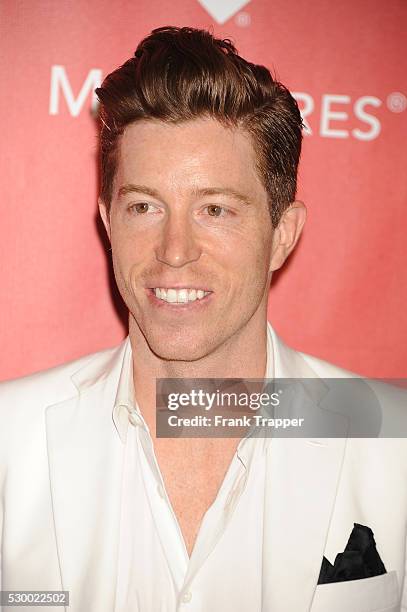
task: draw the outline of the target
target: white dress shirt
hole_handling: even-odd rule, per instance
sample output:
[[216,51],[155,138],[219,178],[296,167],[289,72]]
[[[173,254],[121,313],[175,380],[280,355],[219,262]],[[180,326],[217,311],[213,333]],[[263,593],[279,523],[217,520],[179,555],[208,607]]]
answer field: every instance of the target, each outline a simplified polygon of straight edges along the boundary
[[[151,436],[135,399],[133,381],[131,343],[125,354],[113,414],[113,419],[125,446],[125,456],[122,486],[122,504],[117,587],[115,612],[255,612],[261,610],[263,515],[266,454],[271,440],[266,438],[253,438],[248,435],[240,441],[216,498],[203,517],[191,557],[189,557],[177,519],[171,506],[154,452]],[[266,378],[272,378],[274,374],[272,340],[268,332]]]

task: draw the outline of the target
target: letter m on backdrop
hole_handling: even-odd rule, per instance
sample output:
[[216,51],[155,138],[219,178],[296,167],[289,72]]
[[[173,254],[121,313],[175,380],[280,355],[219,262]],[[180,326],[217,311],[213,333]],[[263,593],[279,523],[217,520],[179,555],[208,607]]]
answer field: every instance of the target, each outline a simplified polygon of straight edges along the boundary
[[54,65],[51,69],[50,98],[49,111],[50,116],[59,114],[60,104],[60,93],[64,96],[66,104],[72,116],[77,117],[80,113],[84,105],[87,98],[91,95],[91,108],[94,112],[97,107],[97,99],[94,90],[100,86],[102,78],[102,71],[99,69],[91,69],[88,74],[76,98],[75,97],[64,66]]

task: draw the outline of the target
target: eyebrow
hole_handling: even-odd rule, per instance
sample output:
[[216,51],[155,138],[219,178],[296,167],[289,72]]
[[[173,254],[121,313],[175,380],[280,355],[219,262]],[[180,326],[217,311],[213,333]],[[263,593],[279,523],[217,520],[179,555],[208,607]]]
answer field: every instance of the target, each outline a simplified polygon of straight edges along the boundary
[[[251,200],[243,194],[232,188],[214,187],[210,187],[206,188],[194,189],[192,193],[196,196],[226,195],[232,197],[248,206],[252,204]],[[129,183],[124,185],[119,188],[118,193],[119,198],[131,193],[137,193],[146,194],[160,199],[159,193],[156,189],[143,185]]]

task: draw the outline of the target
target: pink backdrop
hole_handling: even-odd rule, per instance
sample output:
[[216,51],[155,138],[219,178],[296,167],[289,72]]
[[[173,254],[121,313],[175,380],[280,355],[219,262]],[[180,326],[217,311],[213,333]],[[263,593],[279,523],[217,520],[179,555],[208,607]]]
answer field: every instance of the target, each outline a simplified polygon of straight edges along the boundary
[[406,353],[407,311],[406,239],[407,229],[407,35],[407,3],[403,0],[358,0],[339,2],[320,0],[209,0],[116,0],[29,1],[3,0],[0,8],[2,156],[0,164],[1,186],[1,294],[0,298],[1,328],[0,379],[5,379],[43,369],[120,342],[125,334],[125,314],[113,285],[106,254],[108,246],[97,218],[97,134],[91,113],[92,91],[102,77],[132,55],[140,39],[161,25],[212,27],[216,35],[231,37],[244,57],[272,68],[297,97],[311,131],[305,139],[298,194],[308,204],[309,218],[301,243],[284,271],[274,278],[268,318],[286,341],[296,347],[368,376],[407,377]]

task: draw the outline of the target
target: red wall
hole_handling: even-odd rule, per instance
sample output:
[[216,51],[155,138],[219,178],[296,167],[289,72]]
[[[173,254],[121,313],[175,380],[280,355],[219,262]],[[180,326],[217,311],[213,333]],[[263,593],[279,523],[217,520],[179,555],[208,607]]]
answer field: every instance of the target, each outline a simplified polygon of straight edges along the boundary
[[[131,56],[141,38],[160,25],[211,27],[216,35],[232,38],[244,57],[270,67],[297,96],[313,133],[305,138],[298,193],[310,209],[307,226],[299,246],[288,265],[273,281],[268,318],[286,341],[295,347],[369,376],[406,377],[407,297],[406,252],[407,216],[407,35],[407,3],[403,0],[360,0],[337,2],[298,0],[202,1],[124,0],[73,0],[69,2],[4,0],[0,8],[2,156],[0,163],[0,250],[1,272],[0,297],[1,328],[0,380],[39,370],[119,342],[124,337],[126,317],[109,273],[107,244],[97,216],[97,133],[91,114],[91,92],[100,78]],[[229,15],[214,14],[210,6],[230,5]]]

